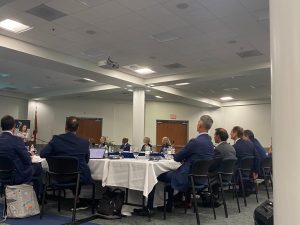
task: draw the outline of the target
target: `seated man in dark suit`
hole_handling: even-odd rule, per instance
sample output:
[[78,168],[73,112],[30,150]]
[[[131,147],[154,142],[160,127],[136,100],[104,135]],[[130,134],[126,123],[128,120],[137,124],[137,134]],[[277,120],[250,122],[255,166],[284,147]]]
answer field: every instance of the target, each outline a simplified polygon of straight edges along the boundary
[[216,128],[215,131],[214,139],[216,144],[217,144],[215,148],[215,157],[218,157],[222,159],[235,158],[236,160],[236,152],[233,146],[230,145],[227,141],[229,137],[229,136],[227,132],[224,128]]
[[[212,125],[213,121],[211,117],[207,115],[203,115],[200,119],[197,126],[198,136],[190,141],[181,151],[174,155],[174,160],[178,162],[182,162],[182,164],[177,170],[168,172],[161,174],[158,178],[159,181],[171,184],[171,188],[168,190],[168,194],[167,211],[171,211],[173,206],[173,193],[175,189],[181,192],[186,192],[189,188],[189,182],[188,175],[191,171],[191,167],[193,163],[197,160],[212,160],[214,152],[212,143],[208,136],[208,132]],[[147,208],[140,210],[136,210],[134,211],[140,215],[148,215],[153,208],[153,202],[155,189],[153,189],[148,198]]]
[[[74,117],[68,117],[66,121],[65,129],[66,133],[58,135],[54,135],[53,138],[45,148],[40,153],[41,158],[45,158],[53,156],[69,156],[78,158],[79,163],[80,177],[80,184],[90,184],[92,180],[90,170],[88,164],[90,155],[89,148],[89,142],[77,136],[76,132],[79,126],[78,118]],[[78,202],[76,208],[81,210],[88,207]],[[75,187],[73,193],[75,196]],[[80,195],[80,190],[79,193]]]
[[123,138],[122,141],[122,146],[121,144],[120,149],[123,149],[123,151],[128,152],[130,152],[130,148],[131,146],[128,142],[128,138]]
[[[222,161],[226,159],[237,159],[236,156],[236,152],[233,146],[230,145],[227,141],[229,137],[228,133],[227,132],[224,128],[217,128],[216,130],[215,128],[214,140],[216,144],[214,151],[214,158],[217,158],[216,164],[211,165],[210,169],[210,173],[213,179],[216,175],[220,167]],[[217,180],[215,183],[212,181],[213,182],[212,187],[214,194],[218,194],[219,188],[219,182]]]
[[[236,169],[240,164],[241,160],[246,157],[251,157],[251,156],[255,157],[255,161],[258,156],[254,146],[253,143],[250,142],[243,139],[243,128],[238,126],[234,126],[231,132],[231,139],[235,142],[233,146],[235,148],[236,152],[236,156],[238,160],[237,162]],[[247,193],[251,193],[253,188],[251,183],[247,183],[246,182],[245,187]],[[252,176],[256,177],[258,172],[256,167],[254,163],[253,166],[253,172]]]
[[244,139],[251,142],[254,145],[257,155],[255,167],[257,172],[258,170],[258,174],[261,175],[260,170],[261,165],[262,161],[268,157],[267,151],[266,151],[260,143],[255,137],[253,132],[250,130],[245,130],[244,133]]
[[42,185],[41,177],[39,177],[42,173],[42,166],[38,163],[32,163],[31,156],[27,149],[23,140],[19,137],[13,135],[15,130],[15,119],[11,116],[7,115],[2,118],[1,121],[2,134],[0,136],[0,154],[7,157],[11,159],[14,165],[15,170],[14,179],[14,184],[19,184],[30,183],[34,176],[39,179],[34,179],[34,188],[37,195],[38,199],[40,199],[42,191],[41,189]]

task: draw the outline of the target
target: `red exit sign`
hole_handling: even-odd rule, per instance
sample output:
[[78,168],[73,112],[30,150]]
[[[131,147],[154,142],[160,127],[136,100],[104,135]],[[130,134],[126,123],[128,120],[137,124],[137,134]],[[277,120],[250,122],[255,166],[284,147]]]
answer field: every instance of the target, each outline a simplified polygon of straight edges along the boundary
[[176,119],[177,118],[176,114],[170,114],[170,119]]

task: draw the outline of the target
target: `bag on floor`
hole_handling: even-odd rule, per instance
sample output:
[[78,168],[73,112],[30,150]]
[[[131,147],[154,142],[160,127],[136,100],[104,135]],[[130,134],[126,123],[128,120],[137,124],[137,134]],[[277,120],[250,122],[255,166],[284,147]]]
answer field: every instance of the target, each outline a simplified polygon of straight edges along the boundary
[[40,213],[39,205],[37,199],[35,192],[32,186],[30,185],[24,184],[20,184],[22,185],[18,185],[8,186],[6,187],[5,191],[7,206],[7,217],[10,218],[24,218],[36,215]]
[[121,217],[121,213],[122,207],[124,203],[124,191],[117,189],[113,190],[109,189],[104,193],[103,194],[102,199],[99,200],[99,203],[97,211],[99,216],[102,218],[107,219],[120,219]]

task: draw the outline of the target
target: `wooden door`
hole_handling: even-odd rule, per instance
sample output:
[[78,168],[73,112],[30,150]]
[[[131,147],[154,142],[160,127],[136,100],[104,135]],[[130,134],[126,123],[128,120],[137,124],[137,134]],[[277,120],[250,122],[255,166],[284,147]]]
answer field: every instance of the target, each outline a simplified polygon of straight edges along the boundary
[[161,142],[163,137],[168,137],[170,140],[173,146],[175,147],[176,151],[184,147],[186,144],[188,140],[188,121],[166,121],[158,120],[156,124],[156,140],[157,150],[159,151],[162,144]]
[[95,143],[99,144],[99,141],[102,134],[102,119],[90,118],[79,118],[79,127],[77,133],[78,136],[88,140],[92,138],[94,139]]

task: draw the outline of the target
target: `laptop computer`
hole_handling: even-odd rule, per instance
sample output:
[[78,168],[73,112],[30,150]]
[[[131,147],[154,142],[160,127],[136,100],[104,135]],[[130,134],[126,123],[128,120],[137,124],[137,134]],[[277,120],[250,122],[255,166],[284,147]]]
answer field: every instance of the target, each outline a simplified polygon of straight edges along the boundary
[[104,157],[105,149],[103,148],[99,148],[101,149],[97,148],[91,148],[90,151],[90,159],[103,159]]

